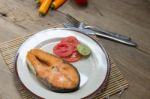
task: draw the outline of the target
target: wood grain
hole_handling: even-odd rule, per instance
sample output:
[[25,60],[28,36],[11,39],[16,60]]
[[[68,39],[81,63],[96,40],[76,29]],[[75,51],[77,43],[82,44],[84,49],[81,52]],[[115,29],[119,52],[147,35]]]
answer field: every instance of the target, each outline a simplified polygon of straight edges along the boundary
[[[91,25],[93,25],[109,31],[116,32],[131,37],[139,45],[135,48],[124,45],[114,42],[101,38],[99,38],[99,42],[101,42],[107,51],[113,59],[129,83],[129,87],[121,97],[118,97],[118,94],[110,98],[113,99],[149,99],[150,95],[150,65],[150,38],[149,40],[150,34],[150,0],[89,0],[89,3],[87,7],[80,7],[74,4],[74,0],[69,0],[58,10],[64,13],[68,13],[81,21],[83,21]],[[63,14],[56,11],[54,12],[50,12],[44,17],[39,16],[34,0],[1,0],[0,7],[0,41],[1,43],[29,33],[35,33],[39,31],[64,22],[66,21],[65,17]],[[21,98],[14,87],[13,78],[8,70],[3,61],[1,57],[0,59],[0,99],[19,99]],[[6,84],[7,81],[7,86]]]

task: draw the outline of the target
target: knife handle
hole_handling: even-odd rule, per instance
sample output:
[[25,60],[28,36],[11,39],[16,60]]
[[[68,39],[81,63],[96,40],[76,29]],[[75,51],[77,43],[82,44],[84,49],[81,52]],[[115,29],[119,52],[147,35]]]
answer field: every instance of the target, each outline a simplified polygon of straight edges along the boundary
[[95,35],[98,36],[106,38],[114,41],[128,45],[135,47],[138,45],[134,42],[130,40],[126,40],[118,38],[111,36],[106,35],[98,33],[99,32],[95,32]]
[[105,31],[101,29],[91,26],[86,26],[83,28],[88,29],[89,29],[97,32],[101,34],[106,35],[120,39],[126,40],[130,40],[132,39],[128,37],[123,35],[118,34],[113,32]]

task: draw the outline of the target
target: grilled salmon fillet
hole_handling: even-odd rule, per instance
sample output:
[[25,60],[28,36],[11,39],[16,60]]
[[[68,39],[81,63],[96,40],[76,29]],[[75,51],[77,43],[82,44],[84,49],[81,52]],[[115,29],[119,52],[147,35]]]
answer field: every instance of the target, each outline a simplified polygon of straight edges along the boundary
[[46,52],[40,49],[35,49],[37,48],[33,49],[32,49],[28,52],[26,57],[28,66],[33,73],[37,76],[39,80],[51,90],[57,92],[71,92],[77,90],[79,88],[80,80],[80,76],[78,70],[71,64],[56,56],[52,54]]

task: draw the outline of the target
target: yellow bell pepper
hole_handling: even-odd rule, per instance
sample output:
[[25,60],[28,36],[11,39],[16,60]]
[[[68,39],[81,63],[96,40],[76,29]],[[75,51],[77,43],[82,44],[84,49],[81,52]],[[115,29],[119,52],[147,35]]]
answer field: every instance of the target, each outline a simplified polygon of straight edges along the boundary
[[39,9],[39,13],[43,15],[45,15],[47,13],[50,6],[52,2],[52,0],[42,0],[42,2]]

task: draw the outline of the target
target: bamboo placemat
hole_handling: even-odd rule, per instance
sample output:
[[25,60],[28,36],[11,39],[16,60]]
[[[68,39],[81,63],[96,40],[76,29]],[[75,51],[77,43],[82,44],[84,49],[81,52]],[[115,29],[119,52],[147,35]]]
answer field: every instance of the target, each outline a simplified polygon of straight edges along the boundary
[[[17,77],[15,72],[14,65],[14,58],[17,51],[20,46],[26,39],[32,35],[34,34],[28,34],[22,37],[17,38],[13,40],[5,42],[1,44],[0,45],[0,52],[5,62],[9,69],[12,73],[14,75],[14,79],[16,83],[17,88],[23,98],[24,99],[38,99],[38,98],[28,91],[23,85]],[[126,80],[125,79],[122,74],[117,67],[112,61],[113,60],[110,60],[111,64],[111,69],[110,76],[108,82],[102,92],[98,91],[97,90],[97,95],[96,93],[93,99],[100,99],[107,98],[112,95],[120,92],[120,93],[125,90],[128,86],[128,84]]]

